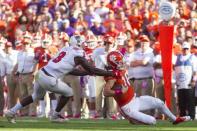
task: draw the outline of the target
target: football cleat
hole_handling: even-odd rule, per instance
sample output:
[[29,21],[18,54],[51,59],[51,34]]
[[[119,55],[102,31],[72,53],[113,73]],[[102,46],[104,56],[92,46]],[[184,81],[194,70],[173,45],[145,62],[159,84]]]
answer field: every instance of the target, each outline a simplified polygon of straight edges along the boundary
[[175,121],[172,123],[175,125],[183,122],[190,121],[191,120],[190,116],[184,116],[182,117],[177,117]]
[[5,113],[5,117],[7,118],[8,122],[12,123],[16,123],[15,118],[16,117],[14,112],[13,112],[9,110],[8,109]]
[[39,112],[37,116],[38,118],[42,118],[46,117],[46,116],[45,112]]
[[51,122],[60,123],[68,121],[69,119],[62,116],[60,114],[54,113],[50,118],[50,120]]

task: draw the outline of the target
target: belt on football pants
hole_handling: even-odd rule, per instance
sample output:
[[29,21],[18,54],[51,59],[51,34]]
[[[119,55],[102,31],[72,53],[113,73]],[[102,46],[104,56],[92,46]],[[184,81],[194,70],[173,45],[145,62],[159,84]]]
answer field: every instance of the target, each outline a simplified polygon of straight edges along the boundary
[[54,77],[49,73],[44,69],[44,68],[40,69],[48,76]]
[[19,73],[19,75],[29,75],[34,73],[32,72],[28,72],[30,73]]

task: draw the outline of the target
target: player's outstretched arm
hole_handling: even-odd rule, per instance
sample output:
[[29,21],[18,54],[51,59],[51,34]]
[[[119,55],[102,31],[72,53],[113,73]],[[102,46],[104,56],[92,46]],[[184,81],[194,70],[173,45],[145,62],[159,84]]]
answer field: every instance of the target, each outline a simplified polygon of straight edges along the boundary
[[91,74],[101,76],[115,76],[113,72],[111,71],[107,71],[93,67],[84,57],[82,57],[78,56],[74,58],[75,64],[77,65],[81,65],[85,70]]
[[75,69],[73,70],[70,72],[69,71],[69,75],[79,76],[92,75],[94,75],[89,72],[85,71],[84,71],[77,69]]

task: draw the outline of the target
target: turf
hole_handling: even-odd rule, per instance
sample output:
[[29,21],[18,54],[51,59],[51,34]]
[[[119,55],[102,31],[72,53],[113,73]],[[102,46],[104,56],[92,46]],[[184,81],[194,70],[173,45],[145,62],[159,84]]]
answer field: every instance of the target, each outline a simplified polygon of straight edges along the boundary
[[41,118],[43,119],[35,118],[17,118],[17,123],[15,124],[8,123],[6,119],[4,118],[0,118],[0,131],[197,131],[197,121],[192,121],[184,123],[182,123],[178,125],[172,125],[170,122],[166,121],[158,121],[156,125],[151,125],[153,126],[147,125],[132,125],[127,122],[129,121],[123,120],[115,120],[117,121],[110,120],[104,119],[106,120],[88,120],[84,119],[80,120],[78,119],[74,119],[64,123],[52,123],[47,119]]

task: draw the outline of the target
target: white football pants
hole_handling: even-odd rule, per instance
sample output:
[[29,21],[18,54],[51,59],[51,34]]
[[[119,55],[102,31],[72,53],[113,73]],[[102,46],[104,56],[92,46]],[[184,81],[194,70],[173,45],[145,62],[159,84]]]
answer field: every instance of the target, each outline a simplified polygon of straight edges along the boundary
[[140,111],[144,111],[153,109],[157,109],[162,113],[166,115],[171,121],[175,121],[176,120],[176,116],[172,114],[165,104],[164,103],[164,102],[157,98],[150,96],[142,96],[138,97],[134,97],[127,105],[121,107],[121,110],[123,114],[127,119],[132,120],[145,124],[156,124],[156,119],[152,116],[146,114]]
[[60,79],[57,79],[57,78],[46,75],[42,70],[38,70],[40,71],[36,74],[34,86],[34,91],[32,95],[33,99],[33,100],[43,98],[46,93],[46,91],[48,91],[60,94],[66,96],[66,97],[73,96],[73,92],[71,87],[70,87]]

